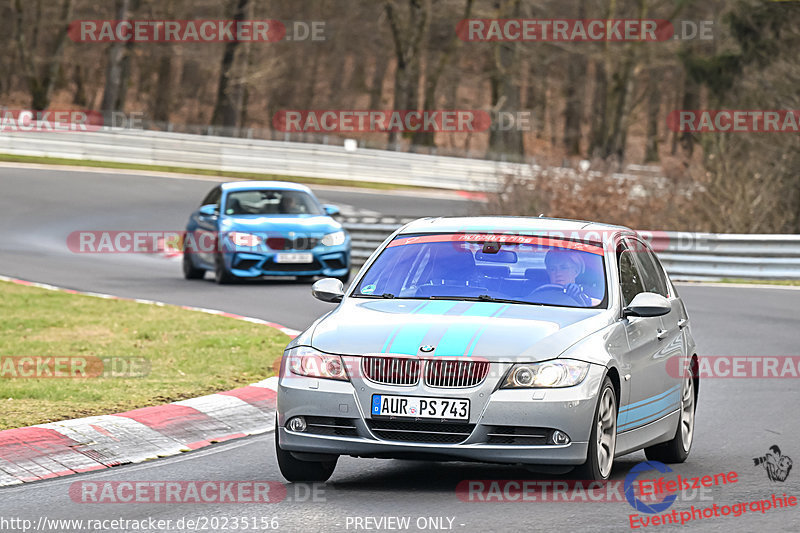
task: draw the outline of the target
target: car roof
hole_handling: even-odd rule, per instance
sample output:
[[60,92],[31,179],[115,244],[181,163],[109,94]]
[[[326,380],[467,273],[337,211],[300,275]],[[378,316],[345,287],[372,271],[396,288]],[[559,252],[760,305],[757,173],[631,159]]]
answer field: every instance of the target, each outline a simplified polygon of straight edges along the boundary
[[247,180],[243,181],[229,182],[221,184],[222,191],[249,190],[257,190],[261,189],[276,190],[290,190],[311,193],[311,191],[307,186],[296,183],[284,181],[254,181]]
[[493,233],[510,231],[524,233],[558,232],[562,233],[575,232],[579,231],[584,234],[588,232],[596,232],[602,236],[604,242],[614,235],[619,234],[636,234],[628,227],[578,220],[536,217],[502,216],[481,216],[479,217],[430,217],[418,219],[409,223],[400,230],[400,234],[421,233],[447,233],[482,232]]

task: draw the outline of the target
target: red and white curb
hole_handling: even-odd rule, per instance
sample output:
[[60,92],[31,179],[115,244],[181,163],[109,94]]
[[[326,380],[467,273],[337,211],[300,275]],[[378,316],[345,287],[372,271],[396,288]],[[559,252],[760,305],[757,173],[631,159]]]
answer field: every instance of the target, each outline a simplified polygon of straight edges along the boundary
[[[13,485],[177,455],[215,443],[271,431],[274,427],[275,405],[278,378],[272,377],[249,386],[163,405],[147,407],[113,415],[102,415],[0,431],[0,487]],[[0,275],[0,280],[56,291],[163,306],[170,304],[148,300],[122,298],[110,295],[77,291]],[[294,338],[300,332],[271,322],[212,309],[178,306],[184,309],[234,318],[272,327]]]
[[44,424],[29,427],[0,431],[0,486],[13,485],[150,460],[179,454],[220,442],[271,431],[274,425],[277,378],[273,377],[249,386],[174,403],[138,409],[113,415],[104,415]]

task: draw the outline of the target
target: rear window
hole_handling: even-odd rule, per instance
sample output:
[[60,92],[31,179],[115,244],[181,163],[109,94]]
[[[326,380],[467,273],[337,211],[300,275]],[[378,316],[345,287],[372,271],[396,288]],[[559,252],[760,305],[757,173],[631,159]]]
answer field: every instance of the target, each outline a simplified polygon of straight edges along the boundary
[[602,246],[598,244],[535,236],[471,234],[400,235],[388,245],[369,269],[353,292],[354,297],[390,297],[424,299],[495,299],[522,303],[574,307],[606,307],[606,280]]

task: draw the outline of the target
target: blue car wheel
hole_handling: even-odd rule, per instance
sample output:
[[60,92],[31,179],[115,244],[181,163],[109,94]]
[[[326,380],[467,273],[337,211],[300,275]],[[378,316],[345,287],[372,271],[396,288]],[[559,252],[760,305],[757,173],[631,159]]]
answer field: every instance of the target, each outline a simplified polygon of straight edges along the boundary
[[205,274],[205,269],[196,268],[194,265],[190,255],[185,251],[184,251],[182,263],[183,271],[185,279],[190,280],[199,279],[203,279]]
[[224,260],[222,254],[217,254],[215,261],[215,282],[220,285],[224,284],[228,284],[234,282],[237,278],[231,273],[230,273],[225,265]]

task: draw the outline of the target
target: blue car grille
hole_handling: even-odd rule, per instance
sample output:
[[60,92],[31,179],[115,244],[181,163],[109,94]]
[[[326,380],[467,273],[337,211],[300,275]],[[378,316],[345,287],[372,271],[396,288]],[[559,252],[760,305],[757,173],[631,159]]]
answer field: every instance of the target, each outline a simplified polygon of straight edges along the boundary
[[292,238],[284,237],[271,237],[267,239],[267,246],[274,250],[310,250],[316,247],[320,240],[319,238],[309,237],[296,237]]
[[262,270],[268,272],[309,272],[321,270],[323,265],[315,258],[312,263],[277,263],[273,261],[267,261],[262,266]]
[[336,258],[330,259],[325,258],[324,261],[327,267],[331,269],[337,270],[342,269],[347,267],[346,263],[340,259]]

